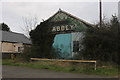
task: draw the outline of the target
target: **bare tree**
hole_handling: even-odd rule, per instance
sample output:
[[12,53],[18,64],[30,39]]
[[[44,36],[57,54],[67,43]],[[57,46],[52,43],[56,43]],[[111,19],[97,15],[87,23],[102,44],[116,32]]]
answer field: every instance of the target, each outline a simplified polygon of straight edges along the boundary
[[26,17],[24,17],[22,18],[23,22],[23,26],[21,27],[20,27],[23,31],[26,37],[27,36],[29,38],[30,38],[30,34],[29,36],[30,31],[36,28],[38,21],[37,17],[28,17],[30,18]]

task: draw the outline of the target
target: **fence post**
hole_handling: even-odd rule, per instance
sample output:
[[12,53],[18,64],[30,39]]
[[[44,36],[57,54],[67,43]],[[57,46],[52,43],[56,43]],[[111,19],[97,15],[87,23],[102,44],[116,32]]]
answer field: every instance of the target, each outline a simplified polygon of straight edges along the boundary
[[96,69],[96,61],[95,63],[95,71]]

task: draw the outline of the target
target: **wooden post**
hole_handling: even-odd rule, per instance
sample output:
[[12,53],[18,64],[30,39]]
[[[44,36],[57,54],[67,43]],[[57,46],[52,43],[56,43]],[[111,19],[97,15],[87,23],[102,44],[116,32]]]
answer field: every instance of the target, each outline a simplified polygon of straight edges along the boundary
[[96,69],[96,61],[95,63],[95,71]]

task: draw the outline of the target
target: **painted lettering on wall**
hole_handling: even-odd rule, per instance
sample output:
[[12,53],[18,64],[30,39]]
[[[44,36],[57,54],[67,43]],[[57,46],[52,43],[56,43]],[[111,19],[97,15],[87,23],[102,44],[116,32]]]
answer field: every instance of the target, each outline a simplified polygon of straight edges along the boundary
[[62,26],[64,25],[60,26],[55,26],[52,28],[52,32],[60,31],[64,31],[73,30],[73,28],[77,27],[76,26],[70,25],[69,26],[67,25]]

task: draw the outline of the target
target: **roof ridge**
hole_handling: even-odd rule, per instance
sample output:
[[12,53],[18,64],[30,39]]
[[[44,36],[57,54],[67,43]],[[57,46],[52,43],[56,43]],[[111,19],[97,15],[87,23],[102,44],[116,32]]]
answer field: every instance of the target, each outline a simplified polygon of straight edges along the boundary
[[87,22],[71,14],[65,11],[60,8],[59,9],[54,15],[47,19],[48,21],[50,19],[60,12],[67,14],[65,15],[69,15],[69,16],[82,22],[85,24],[89,25],[94,26],[94,25]]
[[65,11],[61,10],[61,12],[62,12],[78,20],[82,22],[86,23],[90,25],[93,25],[91,24],[86,21],[84,21],[84,20],[77,17]]

